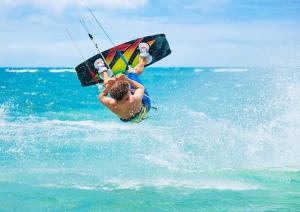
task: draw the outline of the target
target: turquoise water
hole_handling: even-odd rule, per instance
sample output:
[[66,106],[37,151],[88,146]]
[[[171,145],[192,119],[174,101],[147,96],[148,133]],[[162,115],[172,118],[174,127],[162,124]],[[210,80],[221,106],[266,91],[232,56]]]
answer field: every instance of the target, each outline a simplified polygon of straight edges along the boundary
[[254,67],[236,68],[147,68],[141,78],[158,107],[158,112],[152,111],[149,118],[140,124],[122,123],[112,114],[98,103],[96,87],[81,87],[72,68],[8,68],[0,68],[0,211],[300,211],[300,67],[265,68]]

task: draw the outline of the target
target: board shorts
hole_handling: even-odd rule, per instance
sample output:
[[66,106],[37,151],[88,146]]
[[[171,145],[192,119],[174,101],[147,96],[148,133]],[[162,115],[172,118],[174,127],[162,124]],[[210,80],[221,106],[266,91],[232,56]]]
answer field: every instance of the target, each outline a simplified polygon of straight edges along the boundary
[[[147,118],[147,115],[151,108],[151,100],[148,93],[146,89],[144,91],[144,95],[142,99],[142,106],[141,111],[136,114],[130,118],[128,119],[124,119],[120,118],[121,121],[128,122],[137,122],[137,123],[141,121],[146,118]],[[128,73],[127,77],[132,80],[137,82],[143,85],[143,84],[136,73]],[[130,86],[131,89],[136,89],[132,86]]]

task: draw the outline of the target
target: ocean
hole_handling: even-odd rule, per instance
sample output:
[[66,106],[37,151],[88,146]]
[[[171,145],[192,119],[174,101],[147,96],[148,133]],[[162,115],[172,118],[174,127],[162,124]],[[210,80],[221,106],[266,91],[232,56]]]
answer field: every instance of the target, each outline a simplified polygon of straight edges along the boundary
[[158,108],[149,112],[149,118],[138,124],[123,123],[99,103],[97,99],[98,92],[95,86],[81,87],[73,68],[24,68],[2,67],[0,71],[0,211],[250,211],[300,211],[300,67],[180,67],[146,68],[141,79]]

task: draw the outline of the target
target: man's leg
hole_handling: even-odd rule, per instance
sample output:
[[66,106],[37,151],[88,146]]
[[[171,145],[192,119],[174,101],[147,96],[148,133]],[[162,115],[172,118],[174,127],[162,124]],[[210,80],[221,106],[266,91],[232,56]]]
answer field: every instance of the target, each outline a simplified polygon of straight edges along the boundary
[[142,74],[144,70],[144,66],[150,62],[152,62],[147,60],[151,60],[151,56],[149,54],[149,48],[150,48],[148,44],[146,43],[140,43],[139,46],[140,53],[139,62],[134,69],[134,73],[136,73],[138,75]]
[[138,75],[142,74],[144,70],[144,67],[147,63],[147,57],[139,57],[139,63],[135,66],[134,70],[134,74],[135,73]]
[[105,85],[110,77],[109,76],[109,75],[107,71],[103,71],[102,74],[102,78],[104,82]]
[[112,76],[112,72],[109,70],[107,68],[104,63],[104,61],[100,58],[96,60],[94,64],[94,65],[104,82],[104,84],[107,83],[108,79]]
[[[137,82],[143,85],[143,84],[139,78],[138,75],[141,75],[139,74],[143,73],[144,67],[147,63],[147,58],[150,58],[148,57],[141,57],[139,58],[139,62],[136,66],[132,72],[128,73],[128,78]],[[142,101],[144,106],[146,106],[148,112],[150,110],[151,106],[151,101],[148,93],[146,88],[145,87],[144,94]],[[134,89],[133,87],[130,88]]]

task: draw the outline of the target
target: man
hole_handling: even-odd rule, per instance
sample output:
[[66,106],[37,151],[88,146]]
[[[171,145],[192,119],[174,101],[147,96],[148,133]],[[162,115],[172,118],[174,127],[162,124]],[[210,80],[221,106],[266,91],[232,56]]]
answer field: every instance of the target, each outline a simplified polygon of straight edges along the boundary
[[[149,45],[146,43],[140,43],[139,47],[140,55],[139,62],[135,68],[130,70],[127,76],[121,74],[115,77],[111,77],[112,75],[111,70],[107,69],[103,61],[99,59],[95,62],[95,66],[98,71],[102,77],[104,81],[105,88],[99,96],[99,101],[104,105],[111,111],[117,115],[122,121],[127,122],[135,122],[137,123],[145,119],[151,107],[151,103],[148,92],[145,89],[141,81],[138,76],[142,74],[144,70],[144,66],[148,63],[150,63],[152,58],[149,54]],[[109,98],[108,93],[110,96]]]

